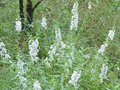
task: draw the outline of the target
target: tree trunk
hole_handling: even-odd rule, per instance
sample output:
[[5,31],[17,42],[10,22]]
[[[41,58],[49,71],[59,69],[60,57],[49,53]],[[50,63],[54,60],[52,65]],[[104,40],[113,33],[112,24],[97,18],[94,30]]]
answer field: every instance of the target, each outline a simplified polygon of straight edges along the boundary
[[27,4],[26,8],[27,18],[28,23],[31,24],[33,21],[33,14],[32,1],[31,0],[27,0]]
[[24,8],[23,4],[23,0],[19,0],[19,11],[20,9],[19,13],[22,25],[22,31],[24,27],[24,13],[23,8]]

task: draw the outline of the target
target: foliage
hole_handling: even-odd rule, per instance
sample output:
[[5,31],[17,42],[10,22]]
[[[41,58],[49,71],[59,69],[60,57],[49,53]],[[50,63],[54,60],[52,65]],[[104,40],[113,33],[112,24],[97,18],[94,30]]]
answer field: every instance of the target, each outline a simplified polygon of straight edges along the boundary
[[[35,87],[34,83],[36,82],[36,86],[40,84],[39,90],[42,88],[42,90],[119,90],[120,86],[120,27],[120,9],[119,4],[120,6],[120,1],[118,0],[44,0],[38,7],[34,13],[34,21],[32,25],[32,28],[26,27],[23,32],[17,32],[15,29],[15,24],[16,20],[19,20],[18,15],[19,17],[19,12],[18,1],[12,0],[1,0],[0,3],[0,24],[1,22],[0,29],[0,42],[3,42],[7,51],[11,58],[8,60],[4,60],[0,55],[0,90],[31,90]],[[29,55],[29,41],[38,39],[40,45],[36,48],[40,51],[37,52],[39,59],[34,63]],[[70,30],[71,18],[73,14],[71,12],[73,6],[76,1],[78,2],[78,26],[77,30]],[[109,30],[115,30],[115,35],[113,40],[107,41],[107,47],[106,47],[103,55],[99,54],[98,51],[103,44],[106,43],[106,40]],[[68,81],[72,80],[72,75],[74,79],[74,71],[78,73],[78,77],[77,84],[75,87]],[[27,81],[26,80],[27,88],[20,82],[20,77],[24,77]],[[41,22],[44,17],[47,22],[46,28],[42,26]],[[17,63],[20,59],[24,64],[20,70]],[[22,75],[17,73],[23,70],[24,72]],[[91,5],[91,8],[88,8],[89,1]],[[101,82],[100,74],[102,76],[103,82]],[[34,4],[38,0],[32,0]],[[22,46],[22,48],[19,47]]]

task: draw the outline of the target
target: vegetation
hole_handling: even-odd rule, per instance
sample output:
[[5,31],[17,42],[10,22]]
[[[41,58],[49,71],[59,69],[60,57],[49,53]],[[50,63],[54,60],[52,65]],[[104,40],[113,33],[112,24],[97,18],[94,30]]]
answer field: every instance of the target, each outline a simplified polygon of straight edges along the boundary
[[[33,16],[33,23],[28,25],[26,16],[25,15],[24,22],[25,25],[22,31],[20,26],[21,24],[19,16],[19,0],[0,0],[0,13],[1,11],[0,18],[0,56],[0,90],[119,90],[120,88],[120,19],[120,0],[43,0],[40,4],[35,10]],[[34,6],[38,0],[32,0]],[[24,0],[24,7],[28,3]]]

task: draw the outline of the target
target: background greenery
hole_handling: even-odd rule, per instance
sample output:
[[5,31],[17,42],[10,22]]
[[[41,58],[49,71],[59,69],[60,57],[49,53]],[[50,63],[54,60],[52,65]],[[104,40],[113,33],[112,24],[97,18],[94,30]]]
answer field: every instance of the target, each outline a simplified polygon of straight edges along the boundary
[[[18,17],[19,9],[17,0],[0,0],[0,41],[4,42],[9,53],[12,61],[14,61],[13,67],[7,63],[3,63],[0,57],[0,90],[16,90],[17,84],[18,81],[14,79],[16,74],[17,70],[15,65],[18,59],[21,59],[26,62],[30,61],[28,54],[28,43],[29,39],[37,37],[39,40],[40,45],[39,46],[40,49],[39,54],[40,59],[38,63],[34,64],[27,64],[27,67],[31,70],[27,72],[26,76],[29,81],[28,86],[30,88],[33,81],[36,79],[41,82],[41,87],[45,90],[74,90],[73,86],[68,84],[68,80],[69,80],[71,75],[74,70],[82,70],[82,75],[79,81],[77,90],[106,90],[106,88],[110,88],[110,90],[120,90],[120,69],[119,70],[116,68],[120,68],[120,1],[118,0],[44,0],[38,7],[34,13],[34,25],[32,31],[25,27],[24,38],[22,43],[23,47],[22,54],[19,49],[18,42],[20,35],[19,33],[15,31],[15,22]],[[55,43],[55,35],[54,30],[60,27],[62,38],[62,40],[66,43],[71,46],[71,43],[74,43],[75,49],[74,54],[75,52],[75,61],[72,68],[66,66],[64,63],[67,63],[67,61],[62,62],[64,61],[58,62],[56,59],[53,63],[54,67],[48,68],[44,65],[43,61],[48,55],[47,53],[49,50],[50,45]],[[115,36],[114,40],[110,43],[105,52],[105,56],[100,56],[101,61],[97,62],[95,56],[98,50],[105,40],[110,29],[115,29]],[[73,5],[75,1],[78,1],[79,5],[78,11],[79,15],[79,26],[77,31],[71,33],[70,28],[70,24],[72,13],[71,15],[71,10]],[[109,68],[107,76],[109,78],[101,84],[98,77],[101,69],[101,65],[107,62]],[[46,16],[48,27],[45,31],[41,25],[41,19]],[[92,67],[96,68],[96,74],[91,76],[90,71]],[[92,9],[89,10],[87,7],[88,1],[92,1]],[[82,56],[87,54],[91,55],[88,60]],[[68,69],[70,71],[68,76],[65,75]],[[32,0],[34,5],[38,0]],[[70,50],[66,50],[66,53],[70,53]],[[94,80],[90,80],[91,77]],[[25,1],[24,5],[27,3]]]

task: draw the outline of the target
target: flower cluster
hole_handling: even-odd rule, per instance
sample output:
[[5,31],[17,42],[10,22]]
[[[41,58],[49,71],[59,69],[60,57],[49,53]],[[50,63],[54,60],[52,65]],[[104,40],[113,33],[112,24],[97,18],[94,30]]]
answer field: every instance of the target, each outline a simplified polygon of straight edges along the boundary
[[29,54],[31,58],[31,59],[33,62],[37,62],[39,58],[38,59],[37,55],[39,51],[38,49],[39,43],[38,39],[34,39],[36,40],[30,40],[29,43]]
[[107,38],[104,44],[102,45],[101,46],[99,50],[98,51],[99,54],[104,55],[105,50],[108,45],[110,39],[112,42],[113,38],[114,40],[115,30],[109,30],[109,32],[107,36]]
[[35,81],[33,85],[34,89],[35,90],[42,90],[42,89],[39,82],[37,81]]
[[[48,52],[49,57],[46,58],[45,61],[48,66],[50,66],[49,60],[50,62],[54,60],[54,56],[58,56],[60,54],[55,52],[59,51],[60,53],[61,49],[61,48],[65,48],[66,46],[66,44],[62,41],[61,37],[61,33],[59,28],[58,30],[55,31],[56,37],[56,43],[50,46],[50,50]],[[60,50],[57,50],[58,49]]]
[[17,76],[21,76],[21,75],[25,74],[26,70],[25,72],[24,65],[25,63],[20,60],[18,60],[17,65],[18,69],[18,73]]
[[74,29],[77,30],[78,26],[78,2],[76,2],[75,4],[74,2],[73,9],[71,11],[73,15],[71,19],[71,23],[70,30]]
[[100,49],[98,51],[99,54],[103,55],[107,46],[109,45],[105,44],[102,44],[104,45],[101,45]]
[[3,60],[7,60],[11,58],[9,54],[7,53],[7,49],[5,48],[5,44],[2,42],[0,42],[0,57],[4,58],[3,59]]
[[19,59],[17,63],[18,71],[17,77],[19,78],[20,82],[20,87],[22,85],[24,89],[27,87],[27,79],[23,76],[26,72],[25,67],[24,69],[24,65],[25,63],[20,60]]
[[108,36],[107,39],[110,39],[112,42],[113,38],[114,40],[115,30],[109,30]]
[[103,63],[101,70],[101,72],[99,76],[101,84],[102,82],[103,84],[103,79],[106,79],[107,72],[108,70],[108,66],[104,64]]
[[77,83],[81,75],[81,70],[79,73],[76,71],[74,71],[71,77],[71,78],[68,83],[72,84],[74,87],[77,87]]
[[15,22],[16,26],[15,24],[15,28],[17,32],[21,32],[22,28],[22,24],[20,20],[19,20]]
[[50,50],[48,52],[48,56],[45,60],[45,64],[50,67],[51,66],[50,63],[51,62],[55,59],[54,58],[56,58],[56,60],[60,61],[61,60],[67,60],[66,64],[67,63],[70,63],[65,65],[70,65],[68,66],[72,67],[72,64],[74,60],[74,50],[75,52],[74,47],[71,43],[71,45],[67,45],[62,41],[60,29],[58,29],[55,31],[56,37],[56,39],[54,44],[50,46]]
[[43,28],[47,29],[47,22],[46,18],[42,18],[42,20],[41,24]]
[[27,79],[25,77],[21,76],[19,76],[20,82],[20,87],[22,85],[24,89],[22,90],[25,90],[27,87]]
[[71,68],[74,60],[74,53],[75,49],[73,44],[70,45],[66,47],[68,48],[66,49],[70,50],[70,53],[67,54],[68,59],[69,63],[69,65]]
[[91,9],[92,7],[92,6],[91,2],[88,2],[88,9]]
[[51,44],[50,49],[48,52],[50,60],[51,62],[53,59],[53,57],[56,53],[56,45],[52,45]]
[[59,45],[62,39],[61,38],[61,34],[60,29],[56,30],[55,29],[56,39],[57,45]]
[[53,56],[56,56],[56,52],[59,46],[61,46],[63,48],[67,47],[66,46],[64,42],[63,42],[61,38],[61,34],[60,29],[56,30],[55,29],[56,39],[56,43],[50,46],[50,50],[48,52],[49,58],[51,62],[53,60]]

